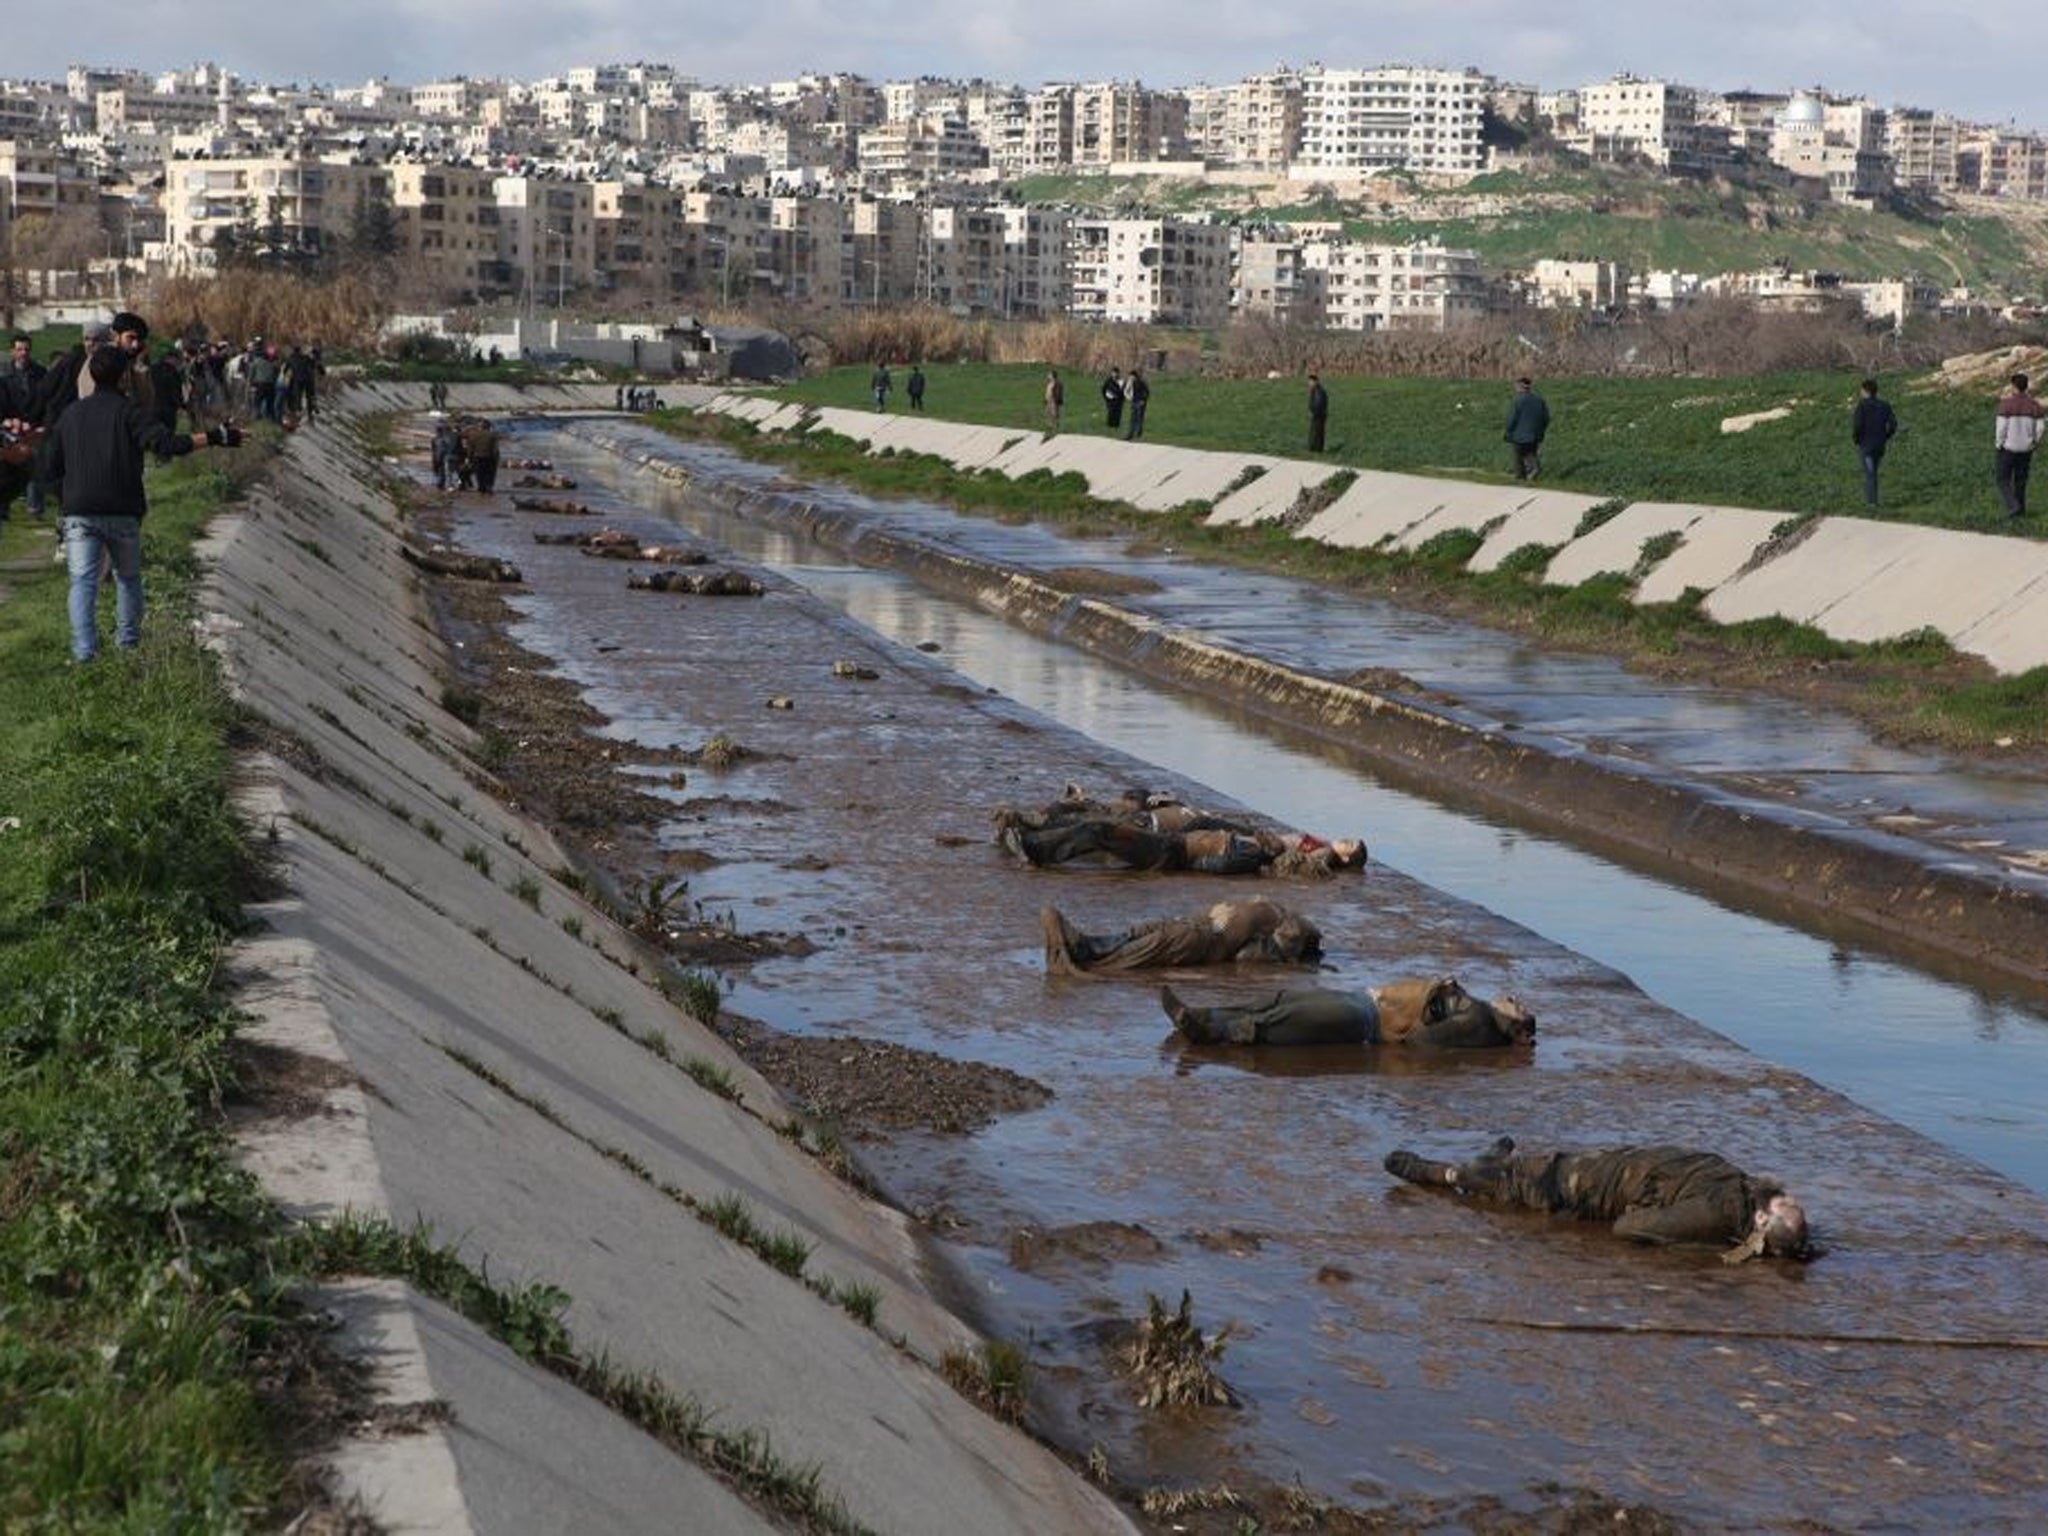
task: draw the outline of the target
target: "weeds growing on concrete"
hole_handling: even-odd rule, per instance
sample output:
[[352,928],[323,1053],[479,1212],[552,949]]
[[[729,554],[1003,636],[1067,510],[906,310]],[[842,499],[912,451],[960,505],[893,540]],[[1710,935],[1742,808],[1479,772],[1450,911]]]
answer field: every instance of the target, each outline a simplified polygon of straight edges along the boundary
[[736,1103],[740,1102],[741,1096],[737,1083],[729,1070],[704,1058],[692,1055],[681,1058],[680,1065],[683,1071],[700,1086],[719,1096]]
[[940,1360],[940,1370],[945,1379],[964,1395],[978,1403],[999,1420],[1012,1423],[1021,1422],[1027,1405],[1029,1370],[1027,1357],[1019,1346],[1005,1341],[986,1339],[973,1350],[957,1348],[946,1352]]
[[870,1328],[875,1326],[882,1294],[876,1286],[862,1282],[842,1283],[835,1287],[834,1294],[839,1305],[857,1321]]
[[706,971],[694,968],[684,972],[672,982],[664,980],[663,989],[670,999],[692,1016],[707,1025],[715,1022],[721,1009],[722,997],[717,977]]
[[490,857],[487,851],[478,844],[471,842],[465,846],[461,856],[463,860],[487,879],[491,879],[492,869]]
[[752,1250],[772,1266],[793,1278],[801,1279],[814,1246],[790,1232],[770,1232],[759,1223],[747,1202],[737,1195],[727,1194],[700,1204],[700,1210],[706,1221],[727,1238]]
[[516,898],[537,911],[541,910],[541,887],[539,881],[530,876],[521,875],[513,882],[512,891]]
[[562,1318],[571,1298],[545,1281],[513,1287],[494,1282],[480,1265],[471,1265],[453,1245],[438,1244],[425,1226],[402,1232],[381,1218],[348,1217],[305,1233],[301,1242],[301,1266],[329,1276],[370,1275],[403,1279],[472,1320],[520,1355],[562,1377],[671,1447],[709,1466],[755,1500],[829,1536],[870,1536],[838,1498],[825,1491],[819,1469],[788,1464],[773,1452],[764,1433],[726,1427],[694,1397],[677,1391],[651,1372],[632,1371],[580,1350]]

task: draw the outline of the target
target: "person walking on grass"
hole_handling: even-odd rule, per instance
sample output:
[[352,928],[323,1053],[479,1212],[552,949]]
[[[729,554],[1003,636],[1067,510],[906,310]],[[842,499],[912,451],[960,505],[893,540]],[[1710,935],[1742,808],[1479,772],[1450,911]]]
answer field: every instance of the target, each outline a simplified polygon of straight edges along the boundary
[[926,379],[919,365],[914,363],[906,381],[906,392],[909,403],[913,410],[921,413],[924,408],[924,399],[926,388]]
[[1309,418],[1308,451],[1312,453],[1322,453],[1325,449],[1326,428],[1329,405],[1328,395],[1317,374],[1308,374],[1309,389],[1307,401]]
[[1878,395],[1878,383],[1866,377],[1861,383],[1861,394],[1852,417],[1852,439],[1858,450],[1863,471],[1865,506],[1875,510],[1879,505],[1879,474],[1881,463],[1889,443],[1898,430],[1897,418],[1892,406]]
[[2041,403],[2030,394],[2028,376],[2017,372],[2009,378],[2009,387],[1998,403],[1995,425],[1995,475],[2007,519],[2016,519],[2026,515],[2026,494],[2032,455],[2044,432],[2044,412]]
[[1150,394],[1149,387],[1140,369],[1134,368],[1130,373],[1126,389],[1129,422],[1124,439],[1131,442],[1142,437],[1146,412]]
[[1063,383],[1056,369],[1048,369],[1043,394],[1048,433],[1055,434],[1060,431],[1064,400]]
[[1541,476],[1540,450],[1549,426],[1549,411],[1542,397],[1534,392],[1532,380],[1525,375],[1517,379],[1503,437],[1513,451],[1515,476],[1517,480],[1533,480]]
[[886,361],[878,364],[871,378],[870,386],[877,413],[887,410],[887,400],[893,386],[893,382]]
[[138,646],[144,601],[140,559],[140,523],[147,509],[143,475],[145,453],[168,459],[208,446],[237,447],[242,435],[233,426],[216,426],[203,433],[177,435],[138,403],[125,387],[135,363],[131,355],[118,347],[95,350],[87,365],[94,392],[65,411],[55,430],[50,459],[51,476],[61,485],[63,539],[70,577],[69,613],[74,662],[88,662],[99,652],[97,606],[103,559],[111,562],[117,590],[117,642],[123,649]]

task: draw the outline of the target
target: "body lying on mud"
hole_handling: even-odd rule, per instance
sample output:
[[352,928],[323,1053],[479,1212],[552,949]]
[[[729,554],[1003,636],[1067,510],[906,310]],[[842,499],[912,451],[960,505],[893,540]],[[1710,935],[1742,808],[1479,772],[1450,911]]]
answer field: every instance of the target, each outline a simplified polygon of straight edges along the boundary
[[1357,992],[1312,988],[1280,992],[1255,1003],[1204,1007],[1187,1006],[1170,987],[1161,989],[1161,1004],[1177,1031],[1191,1043],[1282,1046],[1392,1045],[1455,1049],[1499,1049],[1535,1045],[1536,1015],[1508,995],[1489,1003],[1471,996],[1454,978],[1398,982]]
[[1095,857],[1136,870],[1317,878],[1364,866],[1368,852],[1362,840],[1341,838],[1327,841],[1309,834],[1277,831],[1248,821],[1201,811],[1170,797],[1131,787],[1109,802],[1097,801],[1070,783],[1060,798],[1034,811],[1002,806],[992,814],[998,843],[1014,856],[1041,868]]
[[1108,973],[1145,969],[1205,966],[1250,962],[1313,964],[1323,952],[1320,930],[1306,918],[1262,897],[1246,901],[1220,902],[1183,917],[1150,921],[1110,933],[1092,934],[1079,931],[1056,907],[1048,906],[1040,913],[1048,974]]
[[1431,1161],[1404,1149],[1389,1154],[1383,1163],[1388,1172],[1410,1183],[1489,1203],[1610,1224],[1616,1236],[1661,1246],[1730,1246],[1723,1259],[1730,1264],[1761,1256],[1802,1259],[1810,1254],[1805,1212],[1774,1179],[1753,1178],[1718,1154],[1673,1146],[1622,1147],[1591,1151],[1515,1154],[1513,1139],[1503,1137],[1479,1157],[1463,1163]]

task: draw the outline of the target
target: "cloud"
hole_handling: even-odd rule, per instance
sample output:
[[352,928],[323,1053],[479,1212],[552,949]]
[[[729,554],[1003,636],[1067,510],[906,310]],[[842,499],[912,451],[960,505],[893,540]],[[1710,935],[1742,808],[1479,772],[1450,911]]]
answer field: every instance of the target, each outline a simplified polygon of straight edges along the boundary
[[1778,0],[1622,7],[1592,0],[1555,0],[1534,9],[1524,0],[1294,0],[1290,5],[1245,5],[1236,0],[1178,0],[1170,6],[1098,0],[1033,0],[1025,6],[951,8],[930,0],[788,0],[651,7],[633,0],[361,0],[347,7],[204,0],[162,7],[82,0],[61,10],[32,6],[15,25],[4,66],[9,72],[57,78],[71,61],[177,68],[199,49],[251,78],[352,83],[380,75],[407,82],[459,74],[537,77],[583,62],[661,59],[709,82],[740,82],[845,68],[885,79],[925,73],[1021,80],[1138,77],[1156,85],[1228,80],[1284,62],[1355,66],[1398,61],[1468,66],[1547,87],[1584,83],[1625,69],[1717,88],[1787,88],[1809,82],[1989,119],[2040,120],[2029,23],[1993,10],[1973,14],[1936,0],[1869,0],[1853,12],[1787,10]]

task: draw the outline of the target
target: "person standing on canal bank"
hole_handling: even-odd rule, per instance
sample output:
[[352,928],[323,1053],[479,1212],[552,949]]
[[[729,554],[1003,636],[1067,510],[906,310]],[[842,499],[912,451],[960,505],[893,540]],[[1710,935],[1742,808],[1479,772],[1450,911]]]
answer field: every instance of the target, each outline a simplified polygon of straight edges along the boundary
[[888,395],[894,385],[886,361],[878,364],[871,378],[870,388],[875,402],[875,411],[886,411]]
[[104,347],[94,352],[87,365],[93,392],[66,410],[55,428],[49,459],[50,478],[60,485],[63,536],[70,578],[69,613],[74,661],[90,661],[98,652],[97,604],[103,560],[111,560],[117,591],[117,642],[123,649],[138,646],[144,602],[140,558],[140,523],[148,508],[143,478],[145,453],[168,459],[206,446],[235,447],[242,441],[238,430],[227,425],[188,435],[174,434],[123,389],[135,359],[119,347]]
[[914,411],[922,412],[926,385],[926,380],[920,365],[913,364],[906,382],[906,392],[909,403]]
[[1526,376],[1517,379],[1503,437],[1513,450],[1515,477],[1519,480],[1535,480],[1541,473],[1540,450],[1550,423],[1548,408],[1542,397],[1534,392],[1532,380]]
[[1060,429],[1064,400],[1063,384],[1056,369],[1048,369],[1043,396],[1048,433],[1057,434]]
[[1105,406],[1106,427],[1111,433],[1120,428],[1124,405],[1125,391],[1121,371],[1113,367],[1101,384],[1100,394]]
[[1127,441],[1142,438],[1150,391],[1141,370],[1134,368],[1131,372],[1126,389],[1129,414],[1129,423],[1125,436]]
[[1893,408],[1878,395],[1878,385],[1875,380],[1866,378],[1861,385],[1862,396],[1857,403],[1852,419],[1852,439],[1859,452],[1864,478],[1865,506],[1872,509],[1879,507],[1879,469],[1890,439],[1898,432],[1898,421]]
[[2044,431],[2044,408],[2030,392],[2028,375],[2016,373],[2009,378],[2009,387],[1998,403],[1995,427],[1995,475],[2007,519],[2026,516],[2026,496],[2032,454]]
[[1308,377],[1309,389],[1307,401],[1309,418],[1308,451],[1315,453],[1324,452],[1329,400],[1328,395],[1317,374],[1311,373]]

